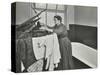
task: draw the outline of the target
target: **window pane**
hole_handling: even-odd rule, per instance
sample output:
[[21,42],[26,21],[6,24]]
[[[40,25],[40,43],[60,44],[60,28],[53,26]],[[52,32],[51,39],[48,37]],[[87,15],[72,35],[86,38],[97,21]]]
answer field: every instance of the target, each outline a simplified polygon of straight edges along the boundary
[[56,9],[56,4],[48,4],[48,9]]
[[[45,12],[44,12],[40,15],[41,19],[39,20],[40,22],[45,24]],[[41,10],[36,11],[39,13],[40,11]]]
[[36,3],[36,8],[41,8],[45,9],[46,8],[46,4],[42,3]]
[[57,10],[64,10],[64,5],[58,5]]
[[55,13],[54,12],[48,12],[47,15],[47,25],[52,27],[53,25],[54,27],[54,22],[53,19],[54,21],[53,17],[55,16]]
[[[55,12],[47,12],[47,21],[47,25],[53,27],[54,25],[54,20]],[[45,15],[46,12],[44,12],[40,15],[41,19],[39,21],[44,24],[46,24],[46,13]],[[61,13],[57,12],[57,16],[58,15],[62,17],[62,22],[64,25],[64,13]],[[39,12],[40,12],[40,10],[36,11]]]

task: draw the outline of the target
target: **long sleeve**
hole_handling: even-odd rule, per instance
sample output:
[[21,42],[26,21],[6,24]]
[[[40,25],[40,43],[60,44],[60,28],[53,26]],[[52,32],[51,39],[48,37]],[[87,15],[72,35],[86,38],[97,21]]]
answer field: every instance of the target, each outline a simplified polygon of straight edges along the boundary
[[60,25],[60,26],[53,29],[53,33],[54,32],[59,36],[67,36],[67,30],[65,26],[64,25]]

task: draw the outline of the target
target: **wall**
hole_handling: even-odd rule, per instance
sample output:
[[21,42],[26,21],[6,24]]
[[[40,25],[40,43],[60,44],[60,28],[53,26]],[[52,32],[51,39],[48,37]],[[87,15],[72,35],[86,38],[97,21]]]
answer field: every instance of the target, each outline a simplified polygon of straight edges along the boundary
[[[66,14],[67,20],[67,24],[69,27],[69,24],[74,24],[75,25],[79,24],[80,25],[84,25],[88,26],[97,27],[97,8],[95,7],[81,6],[74,6],[68,5],[67,8],[67,14],[66,12],[67,16]],[[81,43],[76,42],[72,42],[72,53],[74,57],[75,57],[84,63],[93,68],[97,67],[97,51],[95,49],[85,45]],[[75,34],[74,33],[71,37],[76,35],[76,33],[75,32],[73,29],[73,31]],[[90,29],[86,28],[87,31]],[[80,28],[78,29],[82,31]],[[79,33],[81,32],[77,33],[80,35]],[[85,34],[88,36],[87,34],[89,33]],[[80,37],[82,37],[81,35]],[[84,35],[83,37],[85,37]],[[93,44],[92,42],[91,44]],[[88,40],[87,41],[88,43]]]
[[33,16],[34,16],[34,12],[31,7],[31,4],[29,3],[21,2],[17,2],[16,5],[16,24],[21,24]]
[[[97,25],[97,7],[81,6],[67,5],[67,7],[66,5],[67,9],[65,13],[65,17],[66,15],[65,20],[65,22],[68,22],[66,23],[64,24],[67,24],[68,29],[69,28],[69,24],[75,24],[84,25],[96,27]],[[68,18],[66,18],[66,17],[67,17]]]
[[75,11],[74,15],[75,19],[73,20],[75,20],[75,24],[85,25],[92,26],[97,26],[97,8],[96,7],[82,6],[75,6],[74,9],[75,10],[74,13]]

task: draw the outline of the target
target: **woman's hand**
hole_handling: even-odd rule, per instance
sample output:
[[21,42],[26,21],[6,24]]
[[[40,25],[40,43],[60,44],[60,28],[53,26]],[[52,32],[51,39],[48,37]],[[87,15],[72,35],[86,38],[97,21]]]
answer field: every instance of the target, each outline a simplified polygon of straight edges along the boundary
[[52,32],[53,32],[53,29],[50,29],[46,26],[42,26],[40,29],[46,30]]

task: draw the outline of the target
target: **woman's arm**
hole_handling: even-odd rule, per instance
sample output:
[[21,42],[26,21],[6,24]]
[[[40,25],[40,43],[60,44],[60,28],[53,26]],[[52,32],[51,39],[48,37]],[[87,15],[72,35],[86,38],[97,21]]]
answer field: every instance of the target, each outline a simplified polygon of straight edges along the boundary
[[57,33],[57,35],[63,34],[66,30],[66,27],[64,26],[60,26],[60,27],[53,29],[53,32]]
[[53,28],[50,27],[50,28],[46,26],[42,26],[40,29],[46,30],[52,32],[53,32]]
[[54,25],[53,27],[51,27],[47,25],[47,28],[52,29],[54,29]]

